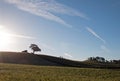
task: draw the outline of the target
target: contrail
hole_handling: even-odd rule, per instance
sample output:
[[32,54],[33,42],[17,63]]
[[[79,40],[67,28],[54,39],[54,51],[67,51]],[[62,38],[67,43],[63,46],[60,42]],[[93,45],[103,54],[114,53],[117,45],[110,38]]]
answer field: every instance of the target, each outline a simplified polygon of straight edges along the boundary
[[107,42],[94,31],[90,28],[88,27],[86,27],[87,31],[89,32],[94,36],[99,39],[104,43],[105,43]]

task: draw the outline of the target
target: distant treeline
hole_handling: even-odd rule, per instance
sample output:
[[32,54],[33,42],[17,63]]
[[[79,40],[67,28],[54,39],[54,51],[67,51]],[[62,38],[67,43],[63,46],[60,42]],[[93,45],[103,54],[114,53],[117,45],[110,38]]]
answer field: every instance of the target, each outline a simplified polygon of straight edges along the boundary
[[120,64],[120,60],[107,60],[103,57],[102,57],[96,56],[98,57],[90,57],[86,60],[84,61],[89,62],[93,62],[96,63],[94,62],[99,63],[107,63],[116,64]]

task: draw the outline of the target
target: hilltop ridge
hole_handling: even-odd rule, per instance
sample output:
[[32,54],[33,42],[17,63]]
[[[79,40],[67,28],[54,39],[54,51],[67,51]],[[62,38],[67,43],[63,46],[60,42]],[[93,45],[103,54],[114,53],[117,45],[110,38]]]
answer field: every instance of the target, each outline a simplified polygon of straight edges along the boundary
[[116,65],[100,64],[91,64],[84,62],[79,61],[75,61],[59,57],[52,56],[41,54],[37,55],[39,54],[26,53],[20,52],[0,52],[0,63],[8,63],[23,64],[37,65],[52,66],[62,66],[75,67],[90,68],[120,68],[120,65]]

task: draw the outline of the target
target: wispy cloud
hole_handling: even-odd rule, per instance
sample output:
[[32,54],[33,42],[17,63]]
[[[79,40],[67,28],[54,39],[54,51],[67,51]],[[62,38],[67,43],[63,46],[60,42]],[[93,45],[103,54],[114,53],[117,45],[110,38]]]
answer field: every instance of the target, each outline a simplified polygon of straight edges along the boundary
[[6,35],[13,37],[21,38],[30,39],[36,39],[34,37],[22,35],[14,34],[9,34],[9,33]]
[[102,45],[101,44],[101,49],[106,52],[109,53],[110,51],[106,46]]
[[84,13],[78,12],[78,11],[67,6],[57,2],[56,0],[4,0],[7,2],[16,6],[18,7],[16,8],[20,8],[19,9],[33,14],[44,18],[49,20],[57,22],[64,25],[68,27],[72,27],[70,24],[66,23],[63,19],[56,15],[54,14],[60,14],[74,16],[79,16],[81,18],[85,19],[89,19]]
[[64,53],[64,55],[70,58],[73,58],[73,56],[67,53]]
[[90,28],[88,27],[86,27],[87,31],[89,32],[94,36],[99,39],[104,43],[105,43],[107,42],[94,31]]

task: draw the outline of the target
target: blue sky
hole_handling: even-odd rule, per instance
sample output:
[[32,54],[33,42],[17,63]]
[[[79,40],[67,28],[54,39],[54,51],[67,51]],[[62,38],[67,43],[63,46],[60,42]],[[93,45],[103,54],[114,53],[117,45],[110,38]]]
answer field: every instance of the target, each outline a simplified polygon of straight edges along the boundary
[[3,51],[7,50],[8,51],[21,51],[26,49],[30,52],[29,46],[32,42],[36,44],[42,49],[41,53],[55,56],[61,56],[65,58],[73,59],[78,60],[83,60],[91,56],[101,56],[106,58],[107,59],[120,59],[120,25],[119,20],[120,22],[120,1],[118,0],[65,0],[1,0],[0,3],[0,25],[5,27],[4,28],[8,31],[9,31],[10,37],[12,37],[12,43],[8,43],[7,47],[2,48],[1,50]]

